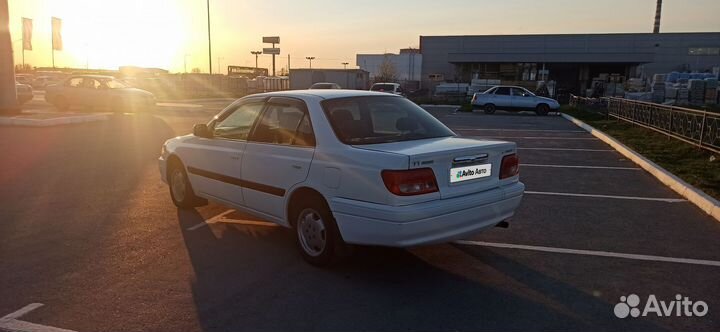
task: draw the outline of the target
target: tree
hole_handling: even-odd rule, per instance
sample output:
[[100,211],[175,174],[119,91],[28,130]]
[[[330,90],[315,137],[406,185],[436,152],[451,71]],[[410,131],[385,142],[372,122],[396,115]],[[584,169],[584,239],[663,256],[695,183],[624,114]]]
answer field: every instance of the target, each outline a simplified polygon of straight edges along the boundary
[[191,73],[199,73],[201,72],[200,68],[194,67],[196,68],[192,68]]
[[386,55],[380,65],[378,73],[375,78],[375,82],[395,82],[397,79],[397,72],[395,66],[387,55]]

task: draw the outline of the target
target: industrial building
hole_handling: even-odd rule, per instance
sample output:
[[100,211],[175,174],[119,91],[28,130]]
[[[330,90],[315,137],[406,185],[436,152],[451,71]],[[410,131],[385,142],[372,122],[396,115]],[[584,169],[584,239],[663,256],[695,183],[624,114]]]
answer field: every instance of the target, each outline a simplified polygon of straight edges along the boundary
[[290,69],[289,75],[290,85],[290,89],[307,89],[313,84],[323,82],[336,83],[345,89],[351,89],[366,90],[370,88],[369,72],[361,69],[343,69],[300,68],[296,69]]
[[695,72],[717,72],[720,61],[720,32],[700,32],[696,33],[642,33],[586,34],[520,35],[434,36],[420,36],[420,48],[422,55],[422,87],[430,90],[441,82],[469,82],[473,79],[491,79],[509,83],[530,86],[541,80],[556,81],[558,89],[574,93],[580,93],[589,88],[594,77],[604,74],[626,77],[650,78],[654,74],[676,71]]
[[422,55],[419,49],[413,48],[400,49],[399,54],[388,53],[380,54],[356,54],[356,65],[361,69],[369,72],[371,81],[376,81],[377,77],[381,76],[381,68],[385,65],[389,65],[394,74],[394,81],[400,82],[406,86],[406,90],[411,90],[419,85],[422,68]]

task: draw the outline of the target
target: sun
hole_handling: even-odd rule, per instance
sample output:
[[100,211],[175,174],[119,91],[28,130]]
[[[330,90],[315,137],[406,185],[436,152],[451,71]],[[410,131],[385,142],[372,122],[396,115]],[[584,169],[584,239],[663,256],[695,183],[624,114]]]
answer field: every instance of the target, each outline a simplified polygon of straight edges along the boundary
[[68,11],[63,18],[64,51],[75,60],[76,64],[86,64],[92,68],[116,69],[118,66],[129,65],[170,69],[177,63],[177,58],[182,56],[188,27],[178,1],[146,0],[125,0],[123,1],[75,1],[72,5],[72,11]]

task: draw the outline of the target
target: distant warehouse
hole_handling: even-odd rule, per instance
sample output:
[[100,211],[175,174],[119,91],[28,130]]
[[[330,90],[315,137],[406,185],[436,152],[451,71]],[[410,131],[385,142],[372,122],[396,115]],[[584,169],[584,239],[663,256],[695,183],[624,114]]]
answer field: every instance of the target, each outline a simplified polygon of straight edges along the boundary
[[666,73],[674,71],[717,72],[720,65],[720,32],[694,33],[662,33],[658,34],[644,33],[541,35],[432,36],[420,36],[420,50],[422,54],[422,87],[431,89],[440,83],[449,82],[470,82],[474,79],[502,80],[503,84],[514,83],[531,87],[538,81],[556,81],[558,89],[574,93],[580,93],[591,87],[593,78],[602,75],[611,75],[648,78],[657,73]]

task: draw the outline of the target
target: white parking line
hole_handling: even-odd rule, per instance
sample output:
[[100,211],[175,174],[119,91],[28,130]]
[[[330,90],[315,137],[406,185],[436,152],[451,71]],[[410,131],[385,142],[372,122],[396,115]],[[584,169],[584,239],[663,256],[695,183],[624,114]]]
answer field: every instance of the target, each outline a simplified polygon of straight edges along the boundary
[[226,218],[227,215],[236,211],[231,209],[230,209],[200,223],[185,229],[189,231],[193,231],[213,223],[221,223],[242,225],[249,226],[254,226],[275,227],[280,226],[274,223],[262,221],[252,220],[242,220]]
[[6,331],[29,332],[75,332],[75,331],[49,326],[17,320],[22,316],[42,306],[42,303],[32,303],[12,313],[0,318],[0,330]]
[[463,240],[459,240],[454,243],[464,245],[490,247],[536,251],[579,255],[608,257],[660,262],[666,262],[686,264],[700,265],[720,267],[720,261],[705,260],[648,255],[620,253],[603,251],[586,250],[536,246],[512,244]]
[[525,191],[525,194],[536,195],[566,196],[573,197],[603,198],[614,199],[632,200],[653,201],[672,203],[686,202],[686,199],[666,198],[638,197],[634,196],[623,196],[609,195],[589,194],[569,193],[549,192],[529,191]]
[[589,152],[615,152],[615,150],[607,149],[593,149],[571,148],[550,148],[528,147],[519,147],[516,149],[521,150],[531,150],[552,151],[568,151]]
[[561,130],[539,129],[503,129],[481,128],[468,128],[466,129],[462,128],[458,128],[455,130],[468,131],[517,131],[540,132],[553,132],[576,133],[587,133],[586,131],[582,130]]
[[235,210],[230,209],[213,217],[193,226],[187,228],[186,230],[191,231],[201,228],[208,225],[208,224],[213,223],[217,221],[227,215],[235,211]]
[[624,167],[602,166],[595,166],[573,165],[556,165],[534,164],[520,164],[520,166],[525,167],[535,167],[558,168],[566,168],[589,169],[598,169],[621,170],[629,170],[638,171],[643,169],[634,167]]
[[535,137],[505,136],[464,136],[462,137],[482,138],[505,139],[528,139],[551,140],[598,140],[598,138],[592,137],[552,137],[548,136],[542,137],[533,136]]

